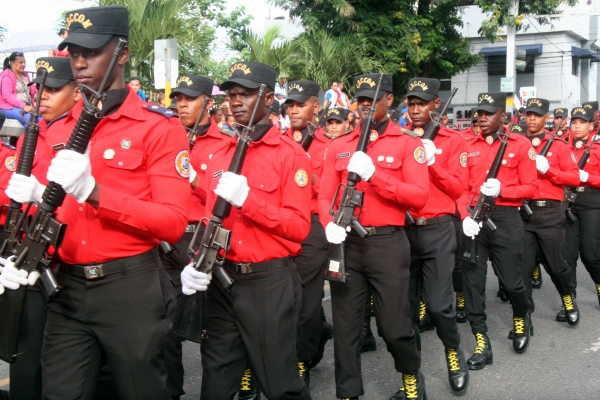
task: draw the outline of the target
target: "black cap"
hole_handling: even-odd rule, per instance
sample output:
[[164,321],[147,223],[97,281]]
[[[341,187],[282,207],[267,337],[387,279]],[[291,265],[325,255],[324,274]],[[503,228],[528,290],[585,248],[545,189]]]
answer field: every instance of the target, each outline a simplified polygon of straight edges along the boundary
[[582,103],[582,107],[588,109],[592,109],[594,112],[599,110],[599,102],[597,101],[590,101]]
[[548,100],[540,98],[531,98],[527,100],[525,112],[533,112],[541,116],[548,114],[549,110],[549,106],[550,104]]
[[118,36],[129,37],[129,29],[128,12],[126,8],[122,6],[101,6],[75,10],[67,13],[66,18],[66,27],[69,31],[68,37],[58,45],[59,50],[62,50],[70,44],[78,45],[85,48],[94,49],[102,47],[114,36]]
[[515,133],[521,135],[525,135],[527,131],[527,128],[526,123],[522,122],[523,123],[514,124],[512,128],[510,133]]
[[557,108],[555,109],[554,110],[554,117],[564,117],[568,116],[568,109],[566,108]]
[[[376,90],[380,75],[379,73],[373,73],[360,75],[354,77],[354,86],[356,90],[354,98],[365,97],[373,99]],[[391,74],[383,74],[383,77],[378,95],[376,101],[382,98],[385,92],[393,92],[393,82]]]
[[490,113],[494,113],[498,111],[501,107],[505,107],[506,103],[506,93],[502,92],[493,92],[491,93],[479,93],[478,98],[478,104],[476,108],[477,111],[485,111]]
[[291,101],[295,101],[299,103],[304,103],[309,100],[312,96],[318,97],[320,88],[317,82],[305,80],[298,80],[296,81],[292,81],[288,83],[288,94],[285,102]]
[[571,119],[578,118],[580,118],[588,122],[592,121],[594,116],[595,111],[591,108],[586,108],[582,106],[583,107],[577,107],[572,109],[571,114]]
[[404,98],[407,98],[413,96],[420,98],[426,101],[430,101],[437,97],[439,93],[440,81],[436,79],[430,78],[417,77],[415,78],[411,78],[408,83],[408,91]]
[[177,110],[177,103],[176,101],[172,101],[169,106],[168,108],[171,109]]
[[471,108],[471,115],[472,115],[471,119],[472,121],[476,121],[477,119],[477,111],[475,107]]
[[36,59],[36,66],[37,76],[27,85],[39,84],[41,80],[41,74],[44,69],[48,72],[45,85],[52,88],[61,88],[70,81],[74,81],[74,77],[72,71],[69,57],[44,57]]
[[506,118],[502,119],[502,123],[505,124],[506,124],[510,123],[512,115],[512,113],[510,112],[505,112],[506,116]]
[[281,113],[280,109],[281,109],[280,103],[277,101],[273,101],[273,105],[272,103],[270,112],[276,114],[276,115],[280,115]]
[[235,85],[239,85],[251,89],[258,89],[263,84],[264,84],[273,90],[276,82],[276,72],[274,68],[262,63],[246,61],[243,61],[232,64],[229,70],[229,79],[220,85],[220,90],[226,90]]
[[205,94],[212,98],[213,81],[207,78],[195,75],[182,75],[177,79],[176,84],[176,88],[171,92],[169,97],[172,98],[178,93],[180,93],[192,97],[197,97],[203,94]]
[[325,121],[327,121],[331,119],[334,119],[340,121],[346,121],[349,113],[349,110],[344,108],[339,108],[335,107],[327,110],[324,117]]

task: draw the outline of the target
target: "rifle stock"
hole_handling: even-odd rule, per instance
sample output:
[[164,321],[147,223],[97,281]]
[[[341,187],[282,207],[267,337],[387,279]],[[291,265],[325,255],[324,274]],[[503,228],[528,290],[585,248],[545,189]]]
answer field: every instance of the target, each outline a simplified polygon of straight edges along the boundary
[[[564,187],[563,200],[561,206],[565,211],[568,218],[573,222],[574,222],[578,219],[572,211],[572,209],[575,204],[578,194],[576,188],[570,187]],[[587,145],[581,158],[578,163],[578,169],[583,170],[590,156],[592,147],[596,142],[592,140],[590,144]]]

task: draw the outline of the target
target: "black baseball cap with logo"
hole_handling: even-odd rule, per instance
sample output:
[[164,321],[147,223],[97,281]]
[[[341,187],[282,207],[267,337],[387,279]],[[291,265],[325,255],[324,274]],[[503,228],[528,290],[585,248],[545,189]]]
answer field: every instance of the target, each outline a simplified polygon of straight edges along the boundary
[[557,108],[555,109],[554,110],[554,117],[564,117],[568,116],[568,109],[566,108]]
[[506,93],[502,92],[491,92],[487,93],[479,93],[478,98],[478,104],[475,111],[483,111],[491,113],[497,112],[500,108],[505,107],[506,103]]
[[426,101],[430,101],[438,97],[439,93],[440,81],[437,79],[420,77],[416,77],[410,79],[408,83],[408,91],[404,98],[406,98],[414,96]]
[[335,107],[327,110],[325,114],[325,121],[327,121],[333,119],[340,121],[346,121],[348,117],[348,115],[350,111],[348,109]]
[[472,121],[476,121],[477,119],[477,111],[475,107],[471,108],[471,119]]
[[548,100],[540,98],[529,98],[526,104],[525,113],[533,112],[534,113],[541,116],[548,115],[550,102]]
[[506,118],[502,119],[502,123],[505,124],[511,123],[510,122],[512,117],[512,113],[510,112],[505,112],[506,116]]
[[69,32],[68,37],[58,45],[59,50],[63,50],[70,44],[92,49],[100,48],[107,44],[112,37],[116,36],[129,37],[129,25],[127,8],[120,6],[102,6],[75,10],[67,13],[66,18],[66,27]]
[[183,94],[192,97],[197,97],[203,94],[205,94],[212,98],[213,81],[211,79],[195,75],[181,75],[176,82],[176,88],[170,93],[169,97],[172,98],[178,94]]
[[592,109],[594,112],[599,110],[599,102],[597,101],[587,101],[589,102],[584,102],[581,107],[588,109]]
[[61,88],[70,81],[74,81],[74,77],[72,71],[69,57],[44,57],[36,59],[36,70],[37,72],[36,77],[27,85],[37,84],[41,83],[42,70],[46,70],[48,73],[46,78],[45,85],[52,88]]
[[317,82],[305,80],[298,80],[294,81],[288,82],[288,94],[285,103],[287,103],[290,101],[295,101],[302,104],[309,100],[311,96],[318,97],[320,88]]
[[[372,99],[374,98],[380,76],[379,72],[354,76],[354,86],[356,90],[354,98],[365,97]],[[393,92],[393,80],[391,74],[383,74],[382,80],[379,92],[376,100],[380,100],[386,92],[390,93]]]
[[571,114],[571,119],[579,118],[584,120],[585,121],[589,122],[593,120],[594,115],[595,111],[591,108],[586,108],[582,106],[583,107],[577,107],[572,109]]
[[515,124],[513,125],[510,133],[515,133],[521,135],[525,135],[527,131],[527,128],[526,123],[522,122],[521,123]]
[[258,89],[263,84],[264,84],[273,90],[276,82],[276,73],[275,69],[268,65],[262,63],[246,61],[242,61],[233,63],[229,69],[229,79],[220,85],[220,90],[227,90],[236,85],[242,86],[249,89]]
[[281,107],[279,102],[277,101],[273,101],[273,103],[271,106],[271,108],[270,113],[278,115],[281,115]]

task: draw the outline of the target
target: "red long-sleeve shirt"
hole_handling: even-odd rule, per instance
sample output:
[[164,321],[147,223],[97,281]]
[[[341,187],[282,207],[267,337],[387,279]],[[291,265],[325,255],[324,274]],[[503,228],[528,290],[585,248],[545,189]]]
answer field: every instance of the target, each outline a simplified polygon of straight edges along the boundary
[[[587,162],[584,168],[584,171],[588,172],[589,176],[587,182],[580,182],[572,186],[580,186],[589,187],[600,188],[600,144],[594,143],[592,146],[590,154]],[[578,163],[581,157],[585,150],[586,145],[578,149],[573,144],[573,140],[571,140],[569,146],[574,155],[574,156]],[[590,132],[590,138],[594,137]]]

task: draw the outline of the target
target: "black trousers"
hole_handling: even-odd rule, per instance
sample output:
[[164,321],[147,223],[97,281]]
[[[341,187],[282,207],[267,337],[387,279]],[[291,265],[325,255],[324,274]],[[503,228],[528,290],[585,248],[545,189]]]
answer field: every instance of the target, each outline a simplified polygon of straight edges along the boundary
[[511,300],[514,317],[526,317],[529,305],[521,271],[524,232],[523,223],[517,207],[496,207],[491,216],[498,229],[493,232],[484,224],[476,238],[477,242],[477,263],[463,262],[463,281],[465,297],[465,307],[473,334],[487,332],[485,305],[485,292],[488,258],[491,259],[494,270],[500,280],[505,286]]
[[311,229],[308,237],[302,244],[302,253],[295,258],[296,267],[303,284],[301,305],[299,313],[297,342],[298,358],[300,362],[307,362],[313,359],[317,354],[321,336],[322,324],[321,313],[322,295],[324,283],[323,274],[324,265],[327,259],[329,248],[324,229],[319,220],[318,215],[312,214]]
[[568,264],[572,269],[574,286],[577,287],[576,274],[576,268],[578,256],[580,256],[581,260],[595,284],[600,284],[600,194],[580,193],[577,197],[576,202],[572,210],[573,214],[578,218],[574,222],[567,218],[566,240],[564,250],[564,258]]
[[[180,396],[186,393],[183,391],[184,379],[184,368],[182,360],[182,343],[183,339],[171,331],[168,336],[164,352],[165,362],[165,366],[167,370],[167,386],[172,396]],[[159,252],[160,257],[167,273],[171,279],[175,288],[177,299],[177,307],[180,307],[182,296],[181,271],[190,263],[190,258],[187,254],[187,250],[194,234],[185,232],[181,239],[177,242],[171,245],[173,250],[168,257],[161,249]],[[198,237],[201,238],[202,232],[199,232]]]
[[529,301],[529,313],[534,312],[534,304],[532,296],[532,288],[533,270],[539,259],[545,260],[544,266],[557,290],[561,295],[572,294],[575,288],[571,269],[563,258],[565,239],[566,216],[559,203],[555,207],[537,207],[530,205],[533,212],[532,216],[527,216],[524,210],[521,210],[521,216],[523,220],[524,228],[523,255],[521,270]]
[[413,321],[418,324],[419,316],[418,308],[422,291],[424,301],[432,318],[438,336],[447,350],[450,348],[457,349],[460,343],[460,337],[456,321],[456,313],[454,307],[454,291],[452,281],[452,276],[455,263],[455,253],[457,245],[454,223],[450,221],[439,224],[420,226],[412,226],[407,229],[407,234],[410,244],[410,282],[410,298]]
[[360,351],[366,302],[369,286],[373,297],[375,314],[378,328],[394,360],[396,371],[408,374],[415,374],[421,365],[421,354],[417,347],[416,331],[412,321],[409,302],[410,261],[410,246],[404,231],[397,231],[391,234],[371,236],[364,240],[354,233],[348,234],[345,244],[346,273],[349,273],[346,283],[330,282],[333,314],[336,393],[338,398],[358,396],[364,394],[361,370],[361,360]]
[[160,261],[157,250],[152,250],[152,260],[134,269],[126,270],[94,280],[73,276],[60,268],[56,279],[65,285],[65,290],[54,300],[49,302],[49,311],[44,337],[42,356],[44,399],[93,399],[96,384],[104,355],[113,372],[119,397],[123,400],[144,399],[172,399],[166,385],[167,375],[162,354],[172,323],[176,304],[174,288]]
[[42,398],[42,371],[41,360],[43,336],[47,316],[48,312],[47,297],[41,286],[41,282],[39,279],[36,285],[27,287],[23,312],[21,320],[21,328],[18,346],[18,351],[19,355],[14,364],[10,364],[10,395],[12,399],[28,399],[37,400]]
[[[455,263],[453,272],[452,277],[454,292],[463,292],[462,267],[463,260],[455,256]],[[458,246],[463,242],[464,234],[462,228],[462,223],[459,217],[455,216],[453,219],[453,223],[455,228],[455,232]]]
[[311,399],[310,394],[299,374],[296,340],[298,315],[301,299],[301,283],[292,258],[281,259],[287,262],[287,266],[263,272],[257,272],[245,275],[229,272],[230,276],[237,281],[228,292],[215,278],[208,287],[205,304],[204,327],[207,337],[203,340],[201,348],[203,371],[201,394],[201,400],[232,400],[239,389],[240,379],[245,369],[250,367],[266,397],[271,400],[292,399]]

